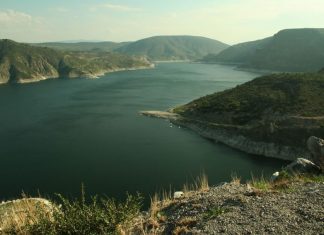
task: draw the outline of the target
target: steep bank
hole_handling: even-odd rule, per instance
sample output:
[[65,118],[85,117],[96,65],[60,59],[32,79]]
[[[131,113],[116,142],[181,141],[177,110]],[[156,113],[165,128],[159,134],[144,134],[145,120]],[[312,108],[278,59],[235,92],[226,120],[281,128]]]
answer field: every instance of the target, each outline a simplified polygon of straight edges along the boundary
[[217,143],[222,143],[228,146],[242,151],[251,154],[263,156],[276,158],[285,160],[292,161],[302,156],[309,159],[310,157],[310,152],[306,149],[306,145],[300,147],[294,146],[284,145],[280,143],[275,143],[255,140],[244,135],[239,133],[248,132],[249,130],[239,126],[204,122],[197,120],[189,119],[185,118],[180,115],[171,112],[149,111],[141,111],[140,114],[151,117],[161,118],[170,120],[173,124],[187,128],[193,131],[203,137],[214,141]]
[[6,39],[4,40],[0,40],[0,84],[11,83],[27,83],[39,81],[50,78],[69,77],[67,78],[82,77],[94,78],[109,72],[146,68],[155,66],[143,57],[135,57],[106,52],[64,52],[58,51],[48,48],[30,46],[30,45],[19,43]]
[[251,154],[275,158],[292,161],[301,156],[310,159],[310,154],[304,146],[300,147],[285,145],[285,144],[262,141],[262,139],[258,140],[253,139],[248,136],[243,134],[249,132],[248,128],[242,132],[240,131],[240,127],[219,125],[210,123],[197,122],[192,120],[180,119],[172,120],[173,123],[190,129],[205,138],[213,140],[213,141],[222,143],[231,147],[242,151]]

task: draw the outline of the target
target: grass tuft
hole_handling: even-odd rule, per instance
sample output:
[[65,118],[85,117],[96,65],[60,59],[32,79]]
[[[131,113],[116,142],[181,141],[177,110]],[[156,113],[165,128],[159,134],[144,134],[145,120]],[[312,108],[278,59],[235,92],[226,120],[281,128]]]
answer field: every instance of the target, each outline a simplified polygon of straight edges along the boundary
[[229,211],[227,210],[229,209],[227,209],[223,207],[214,207],[208,210],[208,211],[204,213],[204,218],[208,220],[210,220],[214,219],[219,216]]

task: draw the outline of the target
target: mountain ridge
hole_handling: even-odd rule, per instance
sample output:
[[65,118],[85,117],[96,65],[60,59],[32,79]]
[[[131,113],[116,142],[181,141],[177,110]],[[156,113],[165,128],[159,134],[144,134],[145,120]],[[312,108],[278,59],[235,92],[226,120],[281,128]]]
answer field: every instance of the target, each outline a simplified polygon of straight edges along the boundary
[[153,60],[195,60],[200,58],[210,52],[218,53],[228,47],[228,45],[219,41],[199,36],[180,35],[178,36],[156,36],[145,38],[116,49],[117,52],[125,53],[131,55],[137,55],[146,56]]
[[315,72],[322,68],[324,64],[324,37],[324,29],[320,28],[302,28],[300,29],[284,29],[270,37],[254,41],[236,44],[224,50],[218,54],[211,54],[205,57],[201,60],[202,62],[215,63],[237,64],[239,68],[252,69],[267,70],[289,72]]

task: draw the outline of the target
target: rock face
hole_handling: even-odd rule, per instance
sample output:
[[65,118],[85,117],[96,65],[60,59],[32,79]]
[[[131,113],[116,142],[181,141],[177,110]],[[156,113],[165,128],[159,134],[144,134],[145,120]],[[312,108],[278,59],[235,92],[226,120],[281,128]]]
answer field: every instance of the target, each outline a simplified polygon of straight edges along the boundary
[[203,137],[225,144],[231,147],[242,151],[251,154],[259,155],[269,157],[277,158],[285,160],[293,161],[299,156],[303,156],[308,159],[310,156],[309,152],[305,149],[301,147],[301,148],[285,145],[275,143],[271,143],[260,140],[261,141],[256,141],[252,139],[242,135],[238,134],[235,130],[230,130],[228,126],[225,128],[221,126],[212,126],[201,123],[187,122],[183,119],[179,118],[175,120],[171,120],[172,123],[183,126],[192,130],[197,133]]
[[321,171],[320,167],[316,165],[312,162],[306,159],[302,158],[299,158],[293,162],[284,168],[284,169],[290,173],[297,174],[301,174],[305,173],[310,174],[319,174]]
[[217,124],[213,124],[206,122],[189,120],[175,113],[170,112],[154,111],[144,111],[138,112],[145,116],[167,119],[174,124],[190,129],[205,138],[213,140],[216,142],[220,142],[229,146],[247,153],[269,157],[277,158],[290,161],[294,161],[298,156],[302,156],[306,158],[310,158],[310,154],[306,148],[300,147],[291,146],[282,144],[263,141],[257,141],[243,135],[238,134],[236,126]]
[[315,136],[311,136],[308,140],[307,142],[307,146],[309,150],[311,153],[311,157],[312,161],[322,169],[323,172],[324,168],[324,140],[316,137]]

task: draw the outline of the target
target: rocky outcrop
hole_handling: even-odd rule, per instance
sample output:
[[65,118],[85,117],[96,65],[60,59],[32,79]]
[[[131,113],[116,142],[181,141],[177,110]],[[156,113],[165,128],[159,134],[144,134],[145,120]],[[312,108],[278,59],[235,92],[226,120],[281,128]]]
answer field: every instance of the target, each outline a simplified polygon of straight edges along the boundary
[[312,162],[306,159],[302,158],[298,158],[298,159],[286,166],[286,167],[283,169],[289,173],[294,174],[314,174],[316,175],[320,173],[321,171],[320,167],[316,165]]
[[323,172],[324,170],[324,140],[316,137],[314,136],[312,136],[308,139],[307,144],[308,148],[311,153],[311,157],[312,161],[322,169]]

